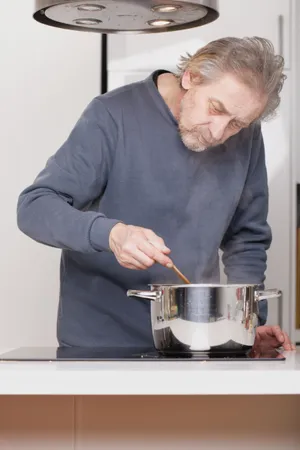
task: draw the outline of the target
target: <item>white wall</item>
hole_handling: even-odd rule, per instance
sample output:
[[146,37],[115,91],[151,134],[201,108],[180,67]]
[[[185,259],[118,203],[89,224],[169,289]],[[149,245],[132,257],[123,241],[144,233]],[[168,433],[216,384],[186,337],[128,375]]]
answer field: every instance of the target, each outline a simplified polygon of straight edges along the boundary
[[[44,165],[48,157],[61,145],[88,102],[99,93],[100,77],[100,35],[83,33],[50,28],[36,23],[32,18],[33,2],[28,0],[5,2],[2,8],[3,19],[0,29],[0,111],[1,170],[0,185],[2,193],[2,211],[0,223],[0,233],[2,254],[0,271],[0,346],[7,347],[26,345],[56,345],[56,318],[59,284],[58,272],[60,252],[35,243],[20,233],[16,225],[16,201],[21,190],[31,182]],[[288,271],[288,266],[283,264],[281,252],[278,248],[284,244],[280,242],[276,251],[281,257],[275,257],[273,265],[280,272],[280,276],[270,276],[271,287],[278,281],[279,287],[283,287],[281,270],[280,266],[284,265],[284,271]],[[111,72],[111,85],[119,84],[125,73]],[[270,322],[276,322],[277,304],[273,304],[275,308],[271,313]],[[134,55],[140,65],[143,60],[143,54]],[[109,43],[114,43],[117,36],[110,36]],[[119,37],[123,42],[127,50],[128,40]],[[123,59],[130,57],[123,48]],[[276,169],[275,186],[278,175]],[[126,70],[124,63],[121,67]],[[275,241],[278,242],[278,233]]]
[[25,0],[3,2],[1,10],[2,23],[0,29],[0,117],[1,169],[0,186],[2,202],[2,210],[0,224],[1,254],[0,279],[0,347],[11,347],[25,345],[56,345],[56,315],[59,285],[59,263],[60,251],[35,243],[21,233],[16,227],[16,204],[19,193],[31,182],[44,165],[47,159],[63,142],[81,113],[91,99],[99,93],[100,79],[100,35],[92,33],[81,33],[47,27],[37,23],[32,19],[33,2]]

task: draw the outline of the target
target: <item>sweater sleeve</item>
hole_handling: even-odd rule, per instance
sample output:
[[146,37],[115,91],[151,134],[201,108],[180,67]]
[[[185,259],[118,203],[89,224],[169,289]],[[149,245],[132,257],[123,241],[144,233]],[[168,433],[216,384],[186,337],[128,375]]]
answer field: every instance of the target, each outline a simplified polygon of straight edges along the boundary
[[44,168],[38,175],[34,182],[20,194],[17,205],[17,223],[20,230],[35,241],[54,247],[88,253],[109,250],[109,233],[118,220],[114,218],[108,218],[100,212],[88,211],[88,205],[103,194],[109,175],[117,143],[117,126],[108,111],[99,98],[95,98],[87,107],[81,116],[65,142],[53,156],[49,158]]
[[265,162],[265,153],[263,137],[260,126],[257,126],[253,134],[251,157],[248,174],[242,195],[237,209],[229,227],[223,239],[221,247],[223,254],[222,258],[224,266],[224,270],[229,283],[258,284],[263,284],[265,280],[265,276],[267,257],[267,251],[271,245],[272,237],[271,230],[267,222],[268,210],[268,187],[267,172]]

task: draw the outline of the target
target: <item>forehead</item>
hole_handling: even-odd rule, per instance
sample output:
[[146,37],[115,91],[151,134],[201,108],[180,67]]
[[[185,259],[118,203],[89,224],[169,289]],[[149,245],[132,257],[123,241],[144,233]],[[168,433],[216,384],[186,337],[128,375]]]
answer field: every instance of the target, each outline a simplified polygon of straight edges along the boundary
[[229,74],[222,76],[219,80],[203,86],[205,90],[207,98],[218,105],[218,103],[222,104],[228,114],[243,121],[250,122],[258,118],[264,109],[267,100],[259,93],[244,84],[235,77]]

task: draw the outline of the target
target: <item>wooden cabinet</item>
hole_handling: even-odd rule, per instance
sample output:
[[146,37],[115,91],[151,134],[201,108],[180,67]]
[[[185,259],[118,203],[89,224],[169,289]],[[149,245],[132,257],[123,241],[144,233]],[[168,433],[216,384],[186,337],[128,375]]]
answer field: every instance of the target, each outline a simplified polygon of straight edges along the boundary
[[132,70],[150,70],[160,68],[173,69],[177,66],[179,55],[188,52],[192,53],[211,40],[226,36],[235,36],[240,37],[256,35],[270,39],[274,45],[277,52],[284,56],[286,69],[291,68],[290,41],[291,19],[291,0],[219,0],[220,17],[213,23],[200,27],[187,30],[154,34],[130,35],[109,35],[109,70],[115,71]]

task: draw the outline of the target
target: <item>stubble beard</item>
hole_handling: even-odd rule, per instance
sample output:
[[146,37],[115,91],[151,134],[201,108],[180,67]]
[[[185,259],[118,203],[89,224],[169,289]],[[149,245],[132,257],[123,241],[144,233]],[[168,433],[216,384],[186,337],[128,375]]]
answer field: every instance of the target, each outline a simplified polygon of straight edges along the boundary
[[206,150],[208,146],[208,144],[203,138],[200,125],[197,125],[191,128],[186,127],[184,124],[184,117],[188,117],[190,111],[194,106],[194,97],[192,91],[186,93],[182,100],[181,99],[180,110],[178,120],[178,130],[182,141],[185,146],[190,150],[196,152],[200,152]]
[[190,130],[183,126],[182,122],[180,120],[178,125],[179,131],[180,136],[183,143],[189,150],[196,152],[200,152],[205,150],[209,147],[203,143],[202,140],[201,135],[198,131],[194,131]]

